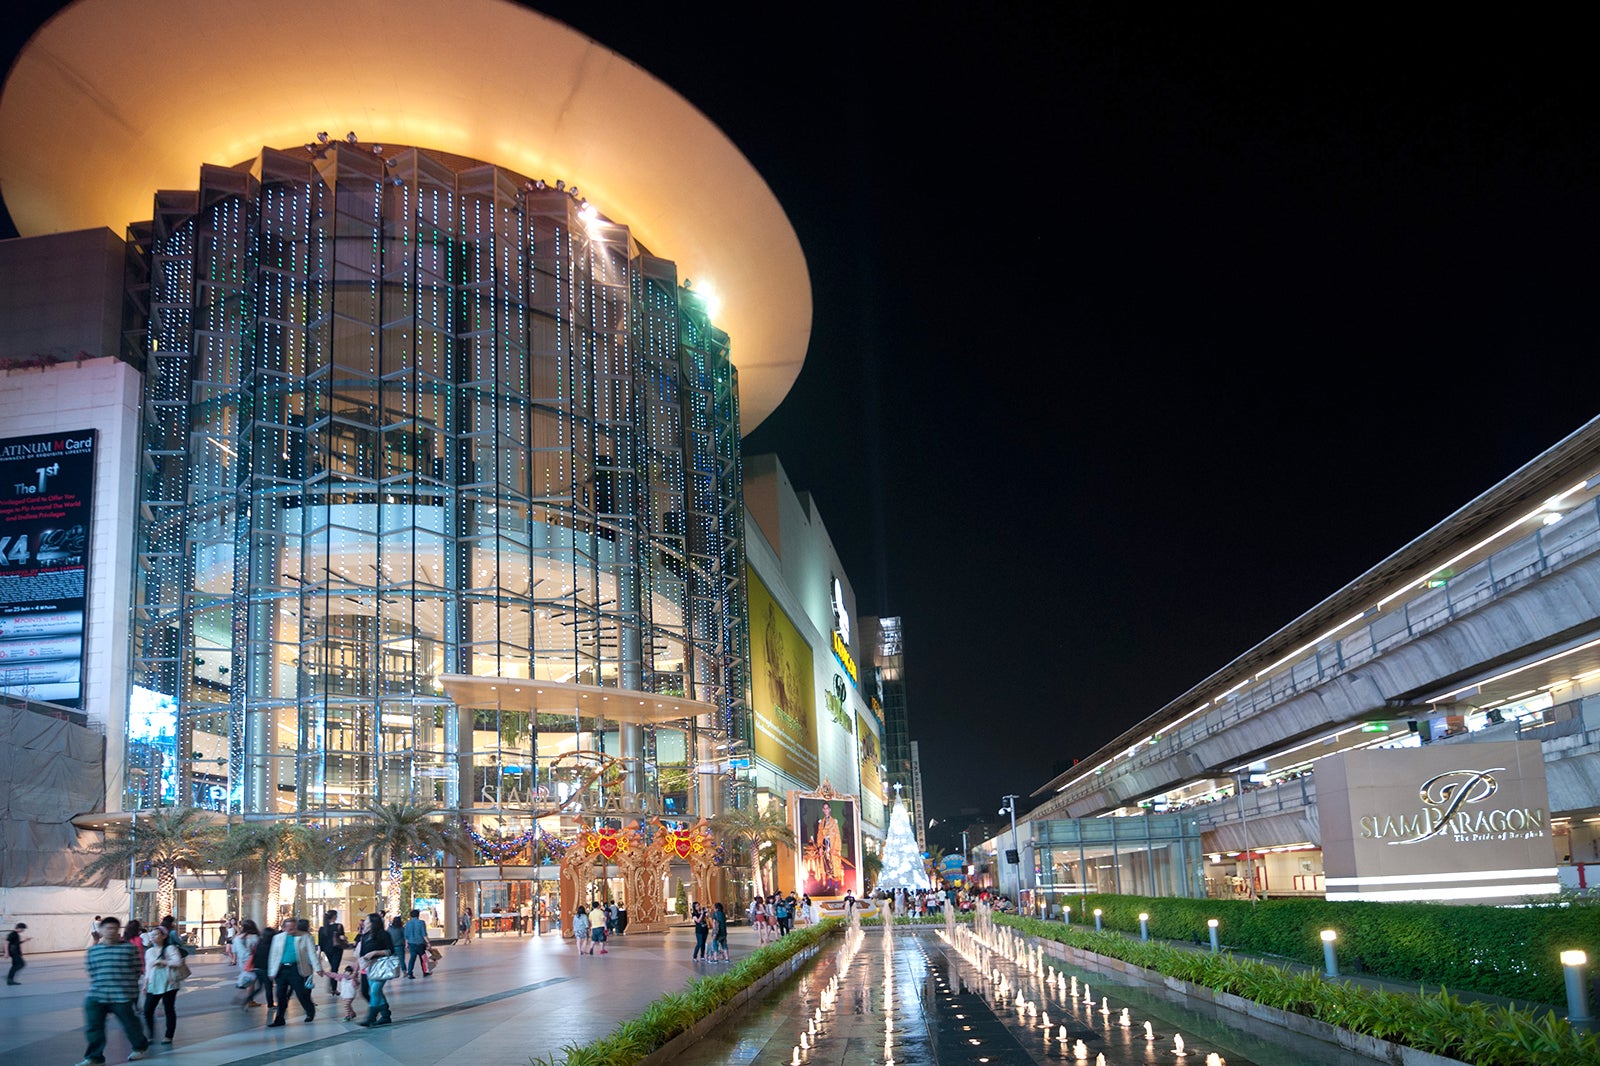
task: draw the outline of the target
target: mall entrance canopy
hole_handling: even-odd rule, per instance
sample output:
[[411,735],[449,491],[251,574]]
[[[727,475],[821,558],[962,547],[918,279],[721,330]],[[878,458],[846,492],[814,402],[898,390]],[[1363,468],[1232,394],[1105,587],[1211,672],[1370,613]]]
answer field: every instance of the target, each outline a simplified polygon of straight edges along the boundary
[[521,711],[542,714],[570,713],[577,717],[605,718],[626,725],[646,725],[670,723],[716,713],[717,708],[710,703],[676,696],[559,681],[451,674],[440,676],[439,681],[447,695],[459,706]]

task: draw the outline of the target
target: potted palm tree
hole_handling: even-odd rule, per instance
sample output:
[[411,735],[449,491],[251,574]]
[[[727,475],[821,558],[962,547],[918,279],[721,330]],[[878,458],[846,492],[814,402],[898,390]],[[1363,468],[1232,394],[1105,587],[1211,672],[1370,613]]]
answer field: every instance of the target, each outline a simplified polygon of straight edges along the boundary
[[756,895],[764,895],[761,867],[765,857],[764,852],[770,852],[774,845],[781,844],[792,849],[795,845],[795,836],[780,802],[775,801],[764,807],[749,806],[726,811],[710,820],[711,830],[747,853],[752,875],[752,892]]
[[216,848],[218,864],[240,877],[243,885],[243,911],[248,914],[259,914],[267,921],[276,923],[281,900],[279,894],[283,876],[296,877],[296,893],[291,905],[294,914],[304,914],[303,876],[330,873],[340,865],[340,855],[335,844],[326,831],[296,822],[276,821],[237,824],[230,827]]
[[432,804],[399,802],[379,805],[370,811],[359,813],[343,830],[340,840],[344,849],[359,854],[370,853],[386,865],[385,904],[387,913],[397,913],[400,905],[402,865],[422,859],[430,862],[441,853],[453,855],[460,862],[471,863],[473,851],[470,838],[466,833],[445,820],[442,811]]
[[128,824],[116,824],[106,828],[102,842],[90,851],[94,858],[85,868],[86,876],[126,879],[132,876],[155,874],[157,880],[157,914],[172,914],[176,899],[176,881],[179,870],[198,871],[215,866],[221,830],[209,813],[190,807],[137,810]]

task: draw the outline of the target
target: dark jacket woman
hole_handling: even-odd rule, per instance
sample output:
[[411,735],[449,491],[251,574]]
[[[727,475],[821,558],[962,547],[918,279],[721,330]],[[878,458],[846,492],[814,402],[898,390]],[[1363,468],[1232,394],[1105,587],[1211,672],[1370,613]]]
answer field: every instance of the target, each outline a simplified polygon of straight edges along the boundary
[[344,926],[337,921],[338,912],[334,910],[325,911],[324,921],[318,932],[318,948],[327,959],[330,985],[330,990],[335,996],[338,992],[338,974],[343,953],[349,945]]

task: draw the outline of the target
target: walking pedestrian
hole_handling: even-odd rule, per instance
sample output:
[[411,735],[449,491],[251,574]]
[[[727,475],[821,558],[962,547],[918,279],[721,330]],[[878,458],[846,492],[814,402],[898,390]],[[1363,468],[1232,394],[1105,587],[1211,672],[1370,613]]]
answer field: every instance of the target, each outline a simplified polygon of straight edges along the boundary
[[275,982],[277,1001],[276,1014],[267,1027],[282,1027],[291,995],[300,1002],[307,1023],[314,1021],[316,1012],[310,993],[316,973],[327,968],[318,962],[308,919],[284,919],[281,935],[275,939],[269,954],[268,974]]
[[459,930],[464,942],[470,944],[474,933],[474,915],[472,907],[464,907],[459,923]]
[[704,961],[710,924],[708,915],[696,901],[692,908],[692,919],[694,927],[695,943],[692,959]]
[[600,954],[609,953],[606,946],[607,934],[607,920],[606,913],[599,903],[595,901],[589,915],[591,946],[590,954],[595,954],[594,946],[598,945]]
[[345,1020],[354,1020],[356,1016],[353,1005],[357,986],[357,975],[353,966],[347,965],[336,976],[336,988],[338,997],[343,1008]]
[[[420,919],[420,909],[411,909],[409,920],[403,925],[403,934],[406,951],[405,972],[406,979],[414,979],[417,959],[425,955],[429,946],[426,923]],[[423,968],[425,977],[431,976],[426,962]]]
[[7,951],[10,963],[6,982],[8,986],[21,984],[16,979],[17,975],[25,966],[22,944],[32,939],[22,934],[28,927],[24,922],[18,922],[13,930],[6,935]]
[[245,1009],[257,1005],[255,997],[258,993],[264,997],[266,1007],[270,1011],[277,1007],[273,981],[269,975],[269,967],[273,942],[277,939],[277,931],[269,925],[261,931],[251,952],[251,968],[256,985],[242,1006]]
[[86,964],[91,986],[84,1005],[87,1046],[84,1058],[76,1066],[99,1066],[105,1062],[104,1054],[106,1045],[105,1022],[107,1014],[115,1015],[133,1048],[128,1057],[130,1061],[144,1059],[151,1045],[134,1010],[143,964],[137,948],[122,941],[120,920],[113,916],[102,919],[99,940],[88,950]]
[[572,919],[573,935],[580,955],[592,953],[592,943],[590,939],[589,919],[587,910],[579,902],[575,906]]
[[385,983],[398,975],[400,968],[399,960],[395,955],[395,941],[384,927],[382,915],[374,913],[370,919],[370,930],[358,946],[359,959],[366,968],[369,1007],[367,1018],[357,1025],[368,1027],[392,1024],[391,1008],[384,991]]
[[175,999],[184,978],[189,971],[181,949],[164,926],[156,926],[150,932],[148,938],[150,942],[144,953],[145,985],[144,1018],[146,1028],[153,1038],[155,1031],[155,1014],[158,1004],[163,1008],[165,1017],[165,1034],[161,1042],[170,1045],[175,1035],[176,1021]]
[[729,961],[729,957],[727,945],[727,916],[722,902],[717,902],[714,906],[712,917],[712,925],[713,943],[710,961]]
[[349,945],[344,926],[338,922],[338,910],[326,910],[324,917],[324,921],[318,932],[318,949],[326,957],[329,974],[330,990],[336,996],[339,992],[339,980],[337,976],[344,952]]
[[254,949],[260,938],[258,930],[253,920],[245,919],[237,924],[231,948],[238,970],[234,987],[245,991],[235,1002],[246,1008],[254,995],[256,984],[252,960]]
[[617,934],[620,936],[625,935],[628,922],[627,908],[625,902],[618,902],[616,912]]

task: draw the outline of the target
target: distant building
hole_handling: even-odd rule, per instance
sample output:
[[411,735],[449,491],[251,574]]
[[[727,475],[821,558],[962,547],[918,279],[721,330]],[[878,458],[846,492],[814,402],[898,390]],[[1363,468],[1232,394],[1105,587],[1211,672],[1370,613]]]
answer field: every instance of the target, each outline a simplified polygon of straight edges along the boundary
[[865,669],[872,700],[879,705],[884,727],[883,763],[886,782],[891,798],[897,784],[910,809],[919,841],[926,850],[925,820],[913,763],[913,749],[907,711],[907,688],[904,665],[903,622],[899,616],[886,617],[867,617],[862,619],[862,647],[868,658]]

